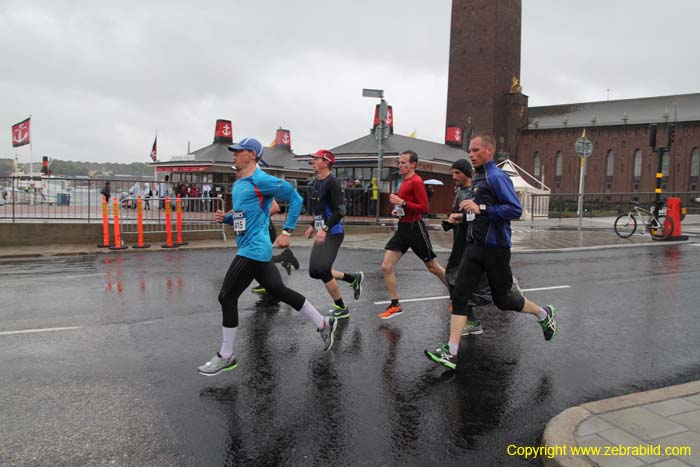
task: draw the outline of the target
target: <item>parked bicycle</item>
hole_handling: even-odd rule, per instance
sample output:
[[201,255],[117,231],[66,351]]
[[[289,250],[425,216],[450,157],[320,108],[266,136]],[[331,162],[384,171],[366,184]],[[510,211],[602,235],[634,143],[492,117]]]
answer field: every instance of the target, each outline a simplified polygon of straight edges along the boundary
[[641,208],[638,202],[633,202],[634,205],[631,211],[618,217],[614,223],[614,229],[617,235],[623,238],[627,238],[633,235],[636,231],[639,223],[643,223],[644,231],[639,234],[643,235],[648,231],[653,240],[665,240],[671,235],[674,229],[674,224],[672,219],[663,214],[656,215],[651,211]]

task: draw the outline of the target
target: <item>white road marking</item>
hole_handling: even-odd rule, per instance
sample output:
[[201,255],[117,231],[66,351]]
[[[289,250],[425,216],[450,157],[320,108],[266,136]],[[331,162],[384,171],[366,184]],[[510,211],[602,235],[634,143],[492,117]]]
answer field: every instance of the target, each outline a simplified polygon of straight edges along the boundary
[[60,277],[63,279],[71,278],[91,277],[104,276],[107,274],[105,273],[90,273],[88,274],[80,274],[74,275],[64,276]]
[[11,331],[4,331],[0,332],[0,336],[3,335],[7,335],[22,334],[31,333],[50,332],[72,330],[81,329],[83,326],[77,326],[73,327],[64,327],[50,328],[30,329]]
[[571,288],[572,287],[568,285],[564,285],[562,286],[555,286],[538,288],[522,289],[520,290],[523,292],[541,291],[544,290],[553,290],[558,289]]
[[[446,299],[450,299],[448,295],[444,296],[425,297],[410,299],[402,299],[400,300],[402,303],[415,302]],[[547,290],[553,290],[558,289],[571,288],[571,285],[565,285],[561,286],[556,286],[536,288],[525,289],[521,289],[522,292],[529,292]],[[379,301],[373,303],[376,305],[389,304],[391,301]]]

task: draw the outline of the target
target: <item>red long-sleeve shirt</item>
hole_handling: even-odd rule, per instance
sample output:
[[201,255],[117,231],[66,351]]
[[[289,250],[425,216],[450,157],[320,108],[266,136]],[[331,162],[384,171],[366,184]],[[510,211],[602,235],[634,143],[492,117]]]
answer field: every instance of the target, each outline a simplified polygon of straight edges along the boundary
[[405,223],[418,221],[422,219],[423,214],[428,212],[428,199],[426,190],[421,177],[415,173],[411,177],[403,180],[396,195],[405,201],[406,205],[404,208],[405,216],[399,219],[399,222]]

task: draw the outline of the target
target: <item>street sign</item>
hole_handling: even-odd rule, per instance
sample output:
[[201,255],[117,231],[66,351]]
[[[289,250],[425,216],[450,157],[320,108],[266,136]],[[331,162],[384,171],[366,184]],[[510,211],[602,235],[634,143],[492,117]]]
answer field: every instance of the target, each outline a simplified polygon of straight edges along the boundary
[[576,140],[575,146],[575,150],[578,155],[582,157],[590,157],[592,153],[593,145],[591,141],[588,138],[582,137]]

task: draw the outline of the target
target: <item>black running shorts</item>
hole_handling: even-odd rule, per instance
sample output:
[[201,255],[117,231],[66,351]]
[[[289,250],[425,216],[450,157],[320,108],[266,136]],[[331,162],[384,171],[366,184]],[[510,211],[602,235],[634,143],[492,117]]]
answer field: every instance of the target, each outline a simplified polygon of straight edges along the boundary
[[395,251],[399,251],[403,254],[410,248],[422,261],[428,262],[437,257],[433,250],[425,223],[422,221],[399,223],[397,230],[393,236],[385,246],[385,250]]

